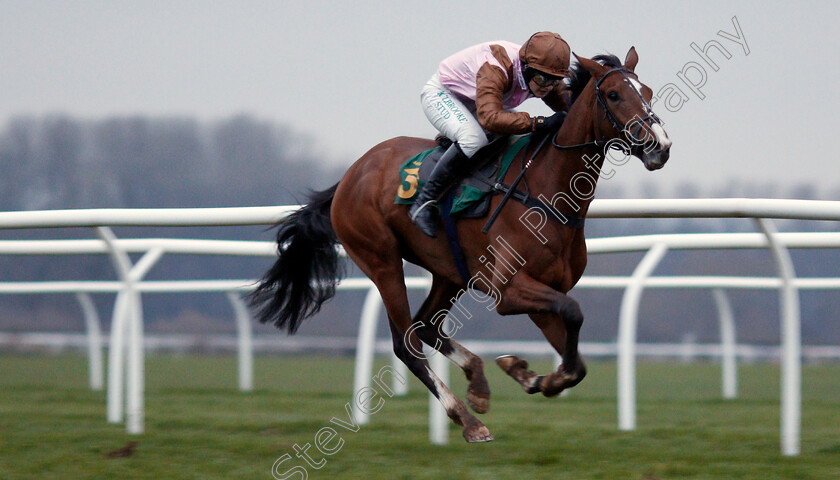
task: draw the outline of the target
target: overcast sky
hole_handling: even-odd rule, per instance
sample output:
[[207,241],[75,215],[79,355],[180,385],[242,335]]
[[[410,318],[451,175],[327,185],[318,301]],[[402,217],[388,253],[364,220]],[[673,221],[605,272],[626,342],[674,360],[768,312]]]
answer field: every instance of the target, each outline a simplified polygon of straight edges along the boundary
[[[655,106],[674,142],[670,161],[664,169],[650,174],[638,161],[629,162],[608,182],[619,182],[629,189],[640,182],[657,183],[664,191],[693,180],[707,189],[728,183],[772,183],[785,190],[803,183],[814,182],[829,199],[840,191],[834,145],[840,116],[838,2],[706,1],[702,2],[494,1],[286,1],[80,0],[76,1],[0,0],[0,123],[16,115],[63,113],[90,118],[128,114],[193,116],[211,121],[243,112],[288,126],[310,139],[325,160],[348,165],[380,140],[400,135],[432,137],[435,132],[421,112],[418,92],[442,58],[476,42],[504,39],[522,44],[535,31],[550,30],[560,33],[580,56],[609,52],[623,58],[631,44],[639,51],[638,78],[657,92],[671,82],[689,97],[682,107],[671,113],[662,102]],[[719,68],[716,72],[689,46],[693,41],[702,49],[711,39],[720,42],[731,58],[713,49],[709,55]],[[703,68],[707,81],[699,90],[702,100],[677,75],[685,68],[689,79],[699,80],[700,73],[690,62]],[[737,34],[732,18],[736,16],[748,48],[717,33]],[[535,113],[547,112],[539,100],[528,100],[521,109]]]

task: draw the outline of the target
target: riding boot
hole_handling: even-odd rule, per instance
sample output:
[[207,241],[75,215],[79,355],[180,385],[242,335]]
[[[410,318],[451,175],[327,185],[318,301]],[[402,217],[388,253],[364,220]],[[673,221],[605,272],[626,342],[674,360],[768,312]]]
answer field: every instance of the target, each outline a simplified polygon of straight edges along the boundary
[[468,167],[469,159],[463,152],[457,143],[453,143],[444,153],[435,166],[429,178],[409,211],[410,218],[428,237],[435,237],[437,228],[437,203],[455,182],[459,180]]

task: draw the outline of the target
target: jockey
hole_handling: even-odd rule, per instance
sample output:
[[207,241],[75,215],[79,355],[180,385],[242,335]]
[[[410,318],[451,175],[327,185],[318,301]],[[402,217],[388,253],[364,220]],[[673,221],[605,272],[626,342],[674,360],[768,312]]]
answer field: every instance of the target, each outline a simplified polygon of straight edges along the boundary
[[[426,235],[435,237],[437,224],[435,215],[437,202],[450,187],[471,169],[473,155],[488,143],[487,133],[500,134],[521,134],[559,128],[565,116],[566,103],[561,95],[563,78],[568,74],[570,47],[557,33],[540,32],[531,36],[523,46],[505,41],[487,42],[467,48],[443,60],[437,71],[425,85],[421,93],[421,103],[426,116],[436,129],[454,142],[442,156],[409,212],[411,218]],[[541,98],[556,113],[550,117],[531,116],[527,113],[510,111],[531,97]]]

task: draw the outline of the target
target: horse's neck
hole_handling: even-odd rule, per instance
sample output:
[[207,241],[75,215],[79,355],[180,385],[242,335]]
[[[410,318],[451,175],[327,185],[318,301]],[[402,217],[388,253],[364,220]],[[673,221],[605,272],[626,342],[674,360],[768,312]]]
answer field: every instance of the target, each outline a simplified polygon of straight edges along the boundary
[[[561,212],[582,217],[588,210],[589,203],[593,199],[600,169],[603,163],[603,153],[599,147],[587,147],[562,150],[546,145],[539,162],[535,162],[534,174],[528,175],[528,179],[535,194],[541,194],[555,205]],[[555,140],[560,145],[576,145],[588,143],[597,139],[594,114],[594,92],[584,91],[571,108],[566,119]]]

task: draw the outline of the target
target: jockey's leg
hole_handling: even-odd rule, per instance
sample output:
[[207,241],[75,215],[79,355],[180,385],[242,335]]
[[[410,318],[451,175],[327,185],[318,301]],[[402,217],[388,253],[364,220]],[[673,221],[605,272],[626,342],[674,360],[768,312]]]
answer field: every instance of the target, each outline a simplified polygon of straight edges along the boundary
[[462,151],[457,143],[453,143],[443,155],[435,166],[428,180],[425,184],[411,208],[409,212],[411,218],[424,233],[432,238],[436,236],[437,223],[436,208],[438,202],[454,183],[461,179],[460,173],[464,169],[463,164],[470,161]]
[[458,143],[466,156],[470,158],[489,142],[487,136],[477,119],[474,112],[463,103],[454,94],[441,84],[436,73],[425,85],[421,92],[421,106],[427,118],[434,127],[446,137]]
[[475,153],[488,143],[486,134],[472,112],[446,88],[440,84],[436,74],[427,83],[421,93],[421,102],[424,112],[429,120],[441,133],[455,142],[444,154],[438,162],[409,212],[411,218],[426,235],[435,238],[437,227],[436,204],[446,192],[469,171],[472,165],[471,159]]

